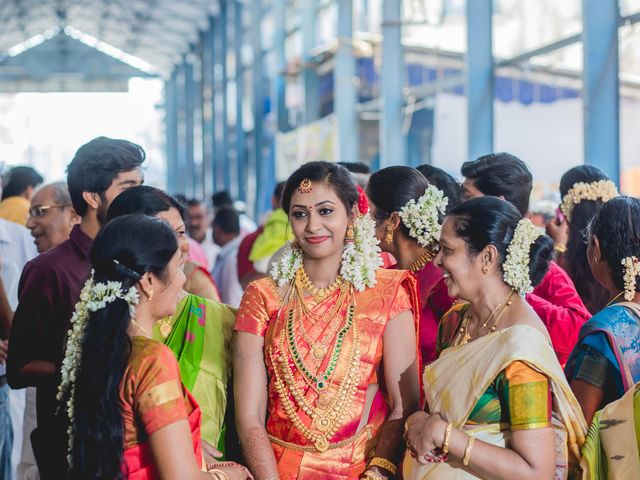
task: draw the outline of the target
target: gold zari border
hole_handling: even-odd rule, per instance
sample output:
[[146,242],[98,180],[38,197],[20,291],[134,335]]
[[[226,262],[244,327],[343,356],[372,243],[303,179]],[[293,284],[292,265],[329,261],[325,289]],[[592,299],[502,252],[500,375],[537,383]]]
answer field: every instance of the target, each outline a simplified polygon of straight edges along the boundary
[[[327,450],[337,449],[349,445],[358,441],[366,434],[368,440],[373,439],[370,426],[366,425],[359,433],[347,439],[336,443],[330,443]],[[304,446],[284,441],[268,434],[268,436],[271,442],[275,444],[295,451],[306,452],[318,452],[317,448],[314,445]]]

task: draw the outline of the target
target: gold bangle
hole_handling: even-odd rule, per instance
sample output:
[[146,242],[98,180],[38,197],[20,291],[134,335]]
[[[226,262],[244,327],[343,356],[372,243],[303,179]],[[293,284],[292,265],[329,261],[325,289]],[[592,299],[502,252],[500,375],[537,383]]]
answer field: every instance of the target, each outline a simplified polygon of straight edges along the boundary
[[207,472],[213,476],[215,480],[229,480],[229,478],[226,473],[222,471],[217,469],[212,469],[214,470],[210,470]]
[[393,463],[387,459],[382,457],[375,457],[370,460],[368,466],[371,467],[376,466],[388,471],[393,475],[395,475],[397,470],[397,466]]
[[467,447],[466,447],[463,459],[463,465],[466,466],[469,464],[471,452],[475,441],[475,437],[470,436],[469,439]]
[[445,433],[444,440],[442,448],[444,456],[445,455],[447,455],[449,451],[449,444],[452,431],[453,425],[452,423],[449,423],[446,428]]
[[563,254],[567,252],[567,250],[568,250],[566,245],[559,243],[555,243],[553,248],[555,252],[556,252],[559,254]]
[[385,478],[381,475],[371,470],[366,470],[363,475],[363,479],[368,480],[385,480]]

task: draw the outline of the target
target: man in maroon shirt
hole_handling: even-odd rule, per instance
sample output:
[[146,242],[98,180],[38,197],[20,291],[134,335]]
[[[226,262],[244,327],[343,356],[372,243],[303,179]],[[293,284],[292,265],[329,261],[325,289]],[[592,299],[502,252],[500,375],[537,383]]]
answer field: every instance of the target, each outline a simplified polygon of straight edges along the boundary
[[[554,349],[563,368],[577,341],[580,328],[591,316],[578,294],[568,274],[554,262],[551,262],[548,272],[534,291],[526,296],[527,302],[531,305],[548,329]],[[506,153],[493,153],[463,164],[461,172],[465,179],[463,183],[463,194],[466,199],[487,195],[499,197],[514,204],[524,217],[527,213],[532,186],[532,176],[525,163],[516,156]]]
[[40,255],[25,266],[19,285],[19,303],[13,319],[7,362],[7,377],[12,388],[37,387],[37,427],[31,438],[42,480],[64,478],[66,474],[66,441],[60,436],[65,430],[60,417],[56,416],[57,404],[56,395],[64,349],[64,339],[74,307],[79,298],[79,293],[90,273],[89,255],[93,239],[106,219],[106,212],[111,201],[121,192],[142,183],[141,165],[146,155],[141,147],[128,141],[99,137],[80,147],[67,169],[67,181],[74,209],[81,217],[81,223],[73,228],[68,240]]

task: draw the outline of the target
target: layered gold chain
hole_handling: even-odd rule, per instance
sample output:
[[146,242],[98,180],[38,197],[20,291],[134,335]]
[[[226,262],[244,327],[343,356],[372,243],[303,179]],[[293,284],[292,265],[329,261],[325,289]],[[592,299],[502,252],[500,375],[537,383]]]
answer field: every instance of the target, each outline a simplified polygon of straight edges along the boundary
[[[355,307],[351,304],[348,308],[344,327],[337,333],[335,348],[323,373],[313,374],[304,363],[292,332],[296,318],[293,309],[289,310],[288,318],[280,336],[280,353],[276,356],[273,347],[268,350],[274,371],[274,384],[286,415],[299,432],[314,444],[317,451],[324,452],[330,447],[329,441],[342,425],[345,416],[349,410],[357,392],[360,373],[360,358],[359,331],[355,314]],[[299,387],[289,362],[289,357],[293,362],[294,366],[300,373],[306,384],[310,385],[318,394],[318,398],[312,406],[305,396],[305,391]],[[347,364],[344,377],[333,394],[330,392],[332,384],[332,376],[339,359]],[[352,345],[346,358],[340,356],[342,345],[349,332],[352,332]],[[312,419],[311,427],[307,427],[297,413],[297,408]],[[298,316],[297,321],[303,321]]]
[[[307,306],[300,288],[296,281],[293,301],[294,313],[298,321],[296,325],[298,331],[303,339],[308,345],[311,351],[313,363],[317,364],[321,362],[329,351],[336,338],[336,333],[344,319],[340,313],[343,309],[349,293],[350,289],[348,285],[344,284],[339,287],[339,293],[335,304],[328,312],[321,314],[317,314]],[[320,336],[318,340],[313,339],[305,327],[305,317],[311,320],[313,324],[325,322],[327,318],[331,319],[329,326],[327,328],[330,333]]]
[[[490,321],[495,318],[488,332],[485,333],[491,333],[495,331],[499,321],[507,310],[513,303],[513,299],[517,293],[515,290],[512,290],[505,300],[498,305],[491,313],[484,323],[479,328],[476,333],[478,339],[481,335],[482,331],[486,328]],[[472,335],[468,331],[468,324],[473,315],[469,312],[465,312],[461,325],[452,343],[454,345],[463,345],[467,343],[472,339]]]

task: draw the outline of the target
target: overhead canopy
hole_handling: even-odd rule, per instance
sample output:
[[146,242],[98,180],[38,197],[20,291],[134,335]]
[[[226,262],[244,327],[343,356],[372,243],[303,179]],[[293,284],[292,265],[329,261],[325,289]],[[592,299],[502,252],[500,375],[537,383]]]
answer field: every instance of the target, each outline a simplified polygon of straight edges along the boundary
[[0,61],[0,90],[8,92],[111,91],[127,91],[129,77],[150,77],[151,75],[81,42],[69,36],[62,31],[51,38],[14,56],[10,56]]
[[197,40],[199,31],[207,29],[209,16],[218,13],[218,2],[214,0],[10,0],[0,1],[0,57],[7,55],[11,48],[37,35],[55,28],[63,29],[68,26],[147,62],[160,74],[168,75],[172,68]]

